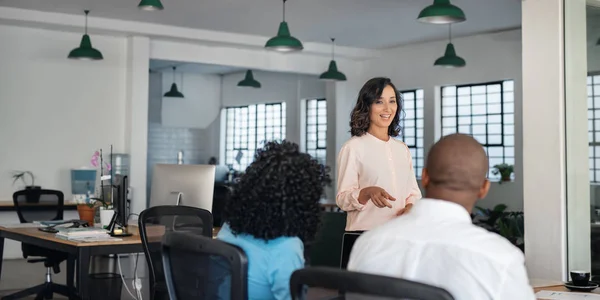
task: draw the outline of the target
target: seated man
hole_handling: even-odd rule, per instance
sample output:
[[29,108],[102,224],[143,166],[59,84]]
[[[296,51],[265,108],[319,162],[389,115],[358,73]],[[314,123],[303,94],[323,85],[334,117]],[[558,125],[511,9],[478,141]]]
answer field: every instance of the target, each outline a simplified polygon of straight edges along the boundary
[[444,288],[452,294],[456,300],[516,300],[535,300],[533,288],[529,285],[522,252],[503,237],[472,224],[470,214],[478,200],[484,198],[488,192],[490,184],[486,177],[488,170],[488,159],[482,146],[470,136],[461,134],[453,134],[442,138],[430,149],[422,177],[422,183],[426,194],[424,199],[415,203],[411,211],[361,236],[353,247],[348,267],[349,270],[402,278]]

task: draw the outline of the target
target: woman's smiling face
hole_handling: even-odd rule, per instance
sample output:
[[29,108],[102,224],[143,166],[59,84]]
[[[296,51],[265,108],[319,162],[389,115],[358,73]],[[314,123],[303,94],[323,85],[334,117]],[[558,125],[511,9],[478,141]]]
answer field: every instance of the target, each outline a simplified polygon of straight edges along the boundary
[[391,124],[396,114],[398,106],[396,97],[396,93],[392,87],[389,85],[384,88],[380,98],[376,100],[371,104],[370,111],[370,127],[381,128],[388,128]]

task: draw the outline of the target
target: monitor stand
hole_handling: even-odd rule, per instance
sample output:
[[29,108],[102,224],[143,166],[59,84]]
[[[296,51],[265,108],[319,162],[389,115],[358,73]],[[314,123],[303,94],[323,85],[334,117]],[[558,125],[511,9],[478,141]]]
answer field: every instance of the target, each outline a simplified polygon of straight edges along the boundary
[[[108,227],[109,234],[113,237],[125,237],[133,235],[127,231],[127,226],[122,224],[121,223],[117,221],[119,216],[119,211],[115,211],[111,220]],[[122,232],[118,233],[114,232],[118,224],[122,228]]]

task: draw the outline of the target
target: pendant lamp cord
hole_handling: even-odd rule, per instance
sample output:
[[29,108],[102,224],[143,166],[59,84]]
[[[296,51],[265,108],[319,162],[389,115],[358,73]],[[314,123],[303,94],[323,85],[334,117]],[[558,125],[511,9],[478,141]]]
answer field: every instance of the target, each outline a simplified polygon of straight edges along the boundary
[[90,11],[88,10],[84,10],[85,14],[85,34],[89,33],[88,32],[87,30],[88,28],[88,15]]
[[331,53],[332,57],[332,60],[334,60],[334,56],[335,50],[334,51],[335,43],[335,38],[330,38],[332,42],[332,55]]
[[173,81],[175,84],[175,76],[176,68],[177,67],[173,66]]
[[449,43],[452,43],[451,27],[451,24],[449,24]]
[[287,0],[283,0],[283,20],[285,23],[285,4]]

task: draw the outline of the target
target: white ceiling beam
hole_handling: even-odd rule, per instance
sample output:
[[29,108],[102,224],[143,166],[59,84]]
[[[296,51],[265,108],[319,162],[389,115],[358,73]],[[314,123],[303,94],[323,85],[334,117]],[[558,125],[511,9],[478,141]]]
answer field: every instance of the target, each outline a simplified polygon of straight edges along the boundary
[[[147,36],[153,39],[167,40],[181,42],[191,42],[201,44],[253,49],[264,49],[264,43],[270,38],[254,35],[233,33],[164,25],[153,23],[130,21],[96,17],[91,16],[88,20],[88,29],[91,33],[122,36],[136,35]],[[78,32],[83,31],[84,19],[83,14],[79,15],[38,11],[6,7],[0,7],[0,23],[10,25]],[[336,57],[358,60],[370,59],[379,56],[379,50],[349,47],[336,46]],[[331,45],[322,43],[306,42],[302,53],[326,56],[331,55]]]

